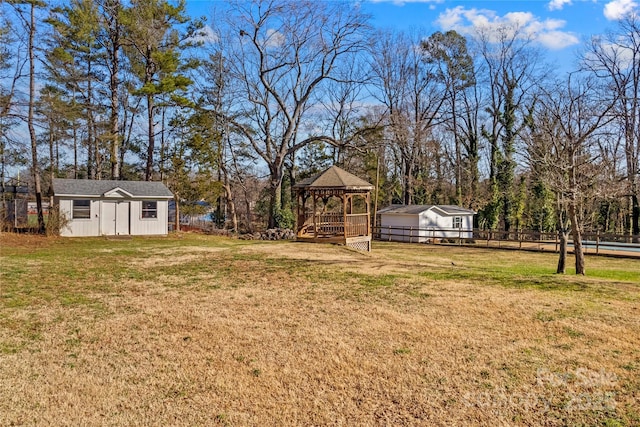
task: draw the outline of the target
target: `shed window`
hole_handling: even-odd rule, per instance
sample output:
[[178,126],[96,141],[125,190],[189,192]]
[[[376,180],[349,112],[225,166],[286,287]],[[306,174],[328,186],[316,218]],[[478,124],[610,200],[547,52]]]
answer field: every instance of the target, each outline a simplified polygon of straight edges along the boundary
[[74,219],[91,219],[91,200],[73,200],[73,204],[72,217]]
[[462,228],[462,217],[458,216],[454,216],[456,217],[453,217],[453,228]]
[[142,204],[142,218],[145,219],[156,219],[157,217],[157,201],[143,201]]

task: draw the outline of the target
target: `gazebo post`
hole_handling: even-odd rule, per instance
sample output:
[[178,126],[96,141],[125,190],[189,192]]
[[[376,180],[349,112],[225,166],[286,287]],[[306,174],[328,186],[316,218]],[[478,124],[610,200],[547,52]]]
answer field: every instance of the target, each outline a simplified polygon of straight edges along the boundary
[[315,193],[312,189],[310,192],[312,196],[313,200],[313,209],[312,214],[314,229],[314,238],[317,238],[318,233],[318,229],[316,219],[316,195]]
[[370,193],[366,193],[365,200],[366,198],[366,202],[367,222],[367,234],[372,234],[371,223],[370,203]]
[[343,202],[343,234],[346,241],[347,235],[347,229],[348,225],[347,220],[347,201],[348,195],[344,192],[341,197]]
[[303,222],[301,225],[301,211],[304,211],[304,197],[301,192],[297,192],[297,215],[296,234],[300,231],[302,226],[303,226]]

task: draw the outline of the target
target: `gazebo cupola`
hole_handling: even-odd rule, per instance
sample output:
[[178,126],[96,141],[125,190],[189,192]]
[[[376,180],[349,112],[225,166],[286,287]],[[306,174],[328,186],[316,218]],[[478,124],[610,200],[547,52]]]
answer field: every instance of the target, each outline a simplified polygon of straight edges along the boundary
[[370,193],[374,186],[336,166],[332,166],[316,176],[303,180],[294,186],[297,197],[297,239],[301,241],[320,242],[326,242],[344,244],[359,250],[371,251]]

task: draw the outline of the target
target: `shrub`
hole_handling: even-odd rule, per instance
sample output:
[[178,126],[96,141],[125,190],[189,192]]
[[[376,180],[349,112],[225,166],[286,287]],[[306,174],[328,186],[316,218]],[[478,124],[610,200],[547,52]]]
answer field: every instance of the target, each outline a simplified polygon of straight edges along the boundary
[[62,229],[68,226],[70,220],[63,214],[61,214],[59,209],[55,205],[49,212],[46,224],[45,230],[46,236],[59,236]]
[[277,228],[288,229],[292,229],[294,225],[295,218],[293,212],[289,209],[279,209],[275,214],[275,220]]

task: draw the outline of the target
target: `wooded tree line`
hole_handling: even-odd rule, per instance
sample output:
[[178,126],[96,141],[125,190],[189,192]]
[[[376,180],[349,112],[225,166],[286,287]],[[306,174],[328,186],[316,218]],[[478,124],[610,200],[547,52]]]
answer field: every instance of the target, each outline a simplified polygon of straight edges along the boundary
[[609,33],[593,36],[583,45],[571,74],[546,63],[533,34],[514,25],[497,28],[477,28],[476,34],[403,32],[376,30],[356,5],[348,2],[283,1],[228,1],[208,19],[188,17],[184,1],[148,0],[71,0],[52,6],[38,0],[13,0],[2,3],[0,117],[0,155],[3,181],[11,170],[29,167],[36,194],[41,194],[53,176],[98,179],[165,180],[185,209],[196,209],[189,203],[203,200],[219,207],[215,219],[230,228],[250,230],[258,217],[269,227],[293,225],[292,185],[334,163],[375,183],[377,204],[456,204],[476,210],[479,228],[557,230],[565,237],[589,229],[640,235],[640,17],[631,15],[616,24]]

